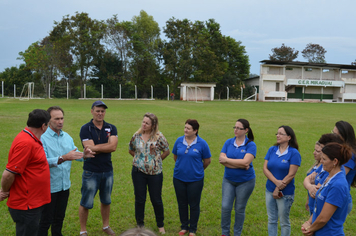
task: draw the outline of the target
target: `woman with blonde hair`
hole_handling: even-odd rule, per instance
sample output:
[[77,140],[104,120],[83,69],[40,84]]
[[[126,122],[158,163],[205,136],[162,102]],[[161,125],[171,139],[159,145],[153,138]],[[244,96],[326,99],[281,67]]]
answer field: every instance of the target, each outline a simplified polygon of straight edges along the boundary
[[162,191],[163,178],[162,167],[162,161],[170,154],[169,145],[165,137],[158,129],[158,120],[157,116],[151,113],[146,113],[143,118],[141,126],[133,136],[129,144],[129,152],[133,157],[132,178],[134,187],[135,201],[135,216],[138,227],[144,227],[144,214],[147,191],[147,186],[150,196],[151,202],[153,206],[155,214],[157,225],[161,234],[165,234],[164,223],[164,212],[162,199],[161,195]]

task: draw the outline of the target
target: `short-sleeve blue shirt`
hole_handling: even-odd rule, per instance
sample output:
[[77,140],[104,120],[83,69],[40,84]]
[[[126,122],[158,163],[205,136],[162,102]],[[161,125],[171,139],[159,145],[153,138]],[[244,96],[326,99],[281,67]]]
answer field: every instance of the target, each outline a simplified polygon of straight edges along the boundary
[[[228,158],[235,159],[243,159],[247,153],[252,154],[255,158],[257,150],[256,145],[253,141],[248,141],[250,140],[246,137],[243,145],[238,146],[238,147],[234,145],[236,138],[235,136],[234,138],[228,139],[225,143],[221,151],[221,153],[225,153]],[[225,170],[224,177],[229,180],[235,182],[245,182],[255,178],[255,173],[252,162],[250,163],[250,167],[248,170],[237,168],[233,168],[225,167]]]
[[[80,134],[81,141],[93,140],[95,145],[99,144],[108,143],[109,137],[112,136],[117,136],[117,130],[115,126],[104,121],[102,129],[100,130],[95,126],[91,119],[91,121],[81,127]],[[113,170],[111,158],[111,153],[99,153],[101,154],[96,154],[94,158],[87,158],[84,162],[83,169],[94,172],[108,172]]]
[[348,201],[349,187],[345,175],[346,174],[342,171],[337,174],[333,176],[329,183],[325,184],[325,187],[320,187],[316,195],[315,206],[313,215],[312,222],[314,222],[320,214],[325,203],[326,202],[337,207],[337,209],[327,223],[320,229],[313,234],[316,236],[338,236],[344,235],[343,229],[343,225],[346,219],[348,207],[349,199]]
[[[264,159],[268,161],[267,166],[268,169],[273,175],[277,180],[281,180],[289,174],[290,165],[294,165],[301,166],[301,156],[298,150],[290,146],[286,149],[289,151],[285,154],[278,156],[276,152],[278,151],[279,146],[273,146],[269,148],[269,149]],[[295,188],[294,182],[294,178],[282,191],[284,195],[293,195]],[[266,183],[266,187],[268,191],[273,192],[277,186],[273,182],[268,179]]]
[[172,152],[175,155],[177,155],[177,159],[175,164],[174,173],[173,177],[180,180],[184,182],[193,182],[198,181],[204,178],[204,169],[202,160],[205,159],[210,158],[211,156],[210,150],[207,142],[198,136],[197,137],[197,142],[190,147],[187,151],[187,146],[183,142],[185,135],[177,139],[174,145]]

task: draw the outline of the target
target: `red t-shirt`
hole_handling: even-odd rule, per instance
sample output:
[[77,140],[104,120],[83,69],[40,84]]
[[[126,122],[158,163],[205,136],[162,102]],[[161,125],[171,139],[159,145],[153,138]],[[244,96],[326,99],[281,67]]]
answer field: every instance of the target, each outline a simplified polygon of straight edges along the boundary
[[8,159],[8,163],[6,166],[6,170],[16,174],[15,179],[10,189],[9,197],[7,203],[8,207],[19,210],[25,210],[37,208],[51,201],[50,186],[50,174],[49,167],[41,141],[30,131],[27,129],[23,129],[15,138],[10,149]]

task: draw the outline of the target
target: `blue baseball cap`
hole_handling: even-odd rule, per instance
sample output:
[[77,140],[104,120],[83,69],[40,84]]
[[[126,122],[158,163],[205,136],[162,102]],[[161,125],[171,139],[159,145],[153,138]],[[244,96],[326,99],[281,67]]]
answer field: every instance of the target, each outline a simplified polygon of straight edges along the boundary
[[108,108],[103,101],[99,100],[97,101],[96,101],[93,103],[91,108],[93,109],[93,107],[94,107],[97,106],[95,107],[103,106],[106,110]]

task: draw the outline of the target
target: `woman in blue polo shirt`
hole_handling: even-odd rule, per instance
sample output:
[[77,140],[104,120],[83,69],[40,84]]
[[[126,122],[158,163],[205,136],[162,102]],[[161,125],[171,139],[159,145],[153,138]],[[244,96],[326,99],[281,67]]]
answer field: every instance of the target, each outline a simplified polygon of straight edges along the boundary
[[242,235],[241,234],[245,217],[245,209],[249,198],[252,193],[255,186],[255,172],[253,168],[252,162],[256,155],[256,144],[253,142],[254,136],[248,121],[244,119],[240,119],[236,121],[234,128],[234,133],[235,137],[227,140],[222,148],[219,159],[220,163],[225,166],[225,171],[222,186],[222,198],[221,221],[222,235],[226,236],[230,235],[231,213],[234,202],[235,200],[235,213],[234,236]]
[[327,236],[339,236],[344,235],[343,228],[343,224],[346,219],[349,201],[349,188],[344,171],[341,170],[341,166],[351,159],[352,155],[350,148],[346,144],[330,143],[324,146],[321,153],[323,153],[321,161],[323,165],[324,170],[328,172],[329,175],[317,192],[315,200],[315,205],[313,215],[302,225],[301,230],[304,235]]
[[278,217],[280,221],[281,231],[281,236],[287,236],[291,234],[291,229],[289,217],[290,210],[294,199],[294,193],[295,189],[294,180],[295,175],[301,163],[301,156],[298,150],[298,143],[294,132],[292,128],[288,126],[280,126],[276,134],[277,142],[274,146],[270,147],[266,155],[263,170],[264,173],[267,178],[266,189],[266,203],[268,218],[268,232],[269,236],[276,236],[278,229]]
[[[211,154],[207,142],[198,136],[199,124],[197,120],[189,119],[185,123],[184,136],[178,138],[175,143],[172,152],[174,155],[175,164],[173,182],[176,194],[178,205],[181,224],[181,230],[178,235],[183,235],[189,233],[189,236],[195,236],[200,212],[200,203],[201,195],[204,183],[204,170],[207,168],[211,161]],[[188,207],[190,207],[190,211],[188,211]]]

